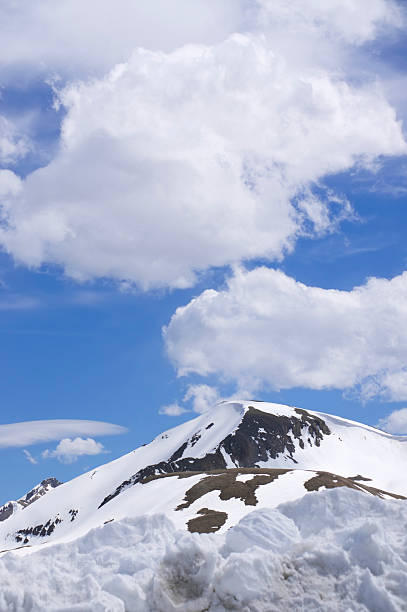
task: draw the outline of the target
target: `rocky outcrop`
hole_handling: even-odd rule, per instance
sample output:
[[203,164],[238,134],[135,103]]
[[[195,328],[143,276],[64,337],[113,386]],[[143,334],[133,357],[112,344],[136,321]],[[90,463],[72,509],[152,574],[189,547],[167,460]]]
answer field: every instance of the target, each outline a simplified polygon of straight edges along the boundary
[[295,455],[297,448],[304,449],[306,445],[319,447],[324,437],[331,433],[324,420],[301,409],[295,409],[296,416],[290,417],[268,413],[250,406],[244,415],[238,427],[221,441],[212,453],[206,454],[203,458],[183,457],[186,449],[193,448],[202,435],[200,431],[195,432],[192,437],[176,450],[168,460],[145,467],[120,484],[113,492],[104,498],[99,507],[101,507],[113,499],[125,489],[154,475],[190,471],[202,471],[223,469],[227,467],[225,456],[237,467],[258,467],[258,463],[283,457],[296,464]]

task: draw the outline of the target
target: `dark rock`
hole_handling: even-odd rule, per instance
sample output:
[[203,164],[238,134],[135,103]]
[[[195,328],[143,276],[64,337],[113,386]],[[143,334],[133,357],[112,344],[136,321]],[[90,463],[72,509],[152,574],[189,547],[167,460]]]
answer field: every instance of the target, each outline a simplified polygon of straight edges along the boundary
[[200,437],[200,432],[196,433],[173,453],[169,460],[145,467],[123,482],[110,494],[103,499],[99,508],[106,504],[128,487],[138,483],[153,475],[189,471],[202,471],[222,469],[226,468],[224,453],[228,454],[236,467],[257,467],[258,462],[268,461],[282,456],[296,463],[295,454],[295,440],[299,440],[299,447],[305,448],[304,438],[306,434],[308,444],[319,446],[324,436],[331,433],[324,420],[301,409],[295,409],[297,416],[288,417],[271,414],[257,409],[253,407],[249,407],[236,430],[225,438],[214,451],[202,458],[182,457],[189,443],[193,446]]

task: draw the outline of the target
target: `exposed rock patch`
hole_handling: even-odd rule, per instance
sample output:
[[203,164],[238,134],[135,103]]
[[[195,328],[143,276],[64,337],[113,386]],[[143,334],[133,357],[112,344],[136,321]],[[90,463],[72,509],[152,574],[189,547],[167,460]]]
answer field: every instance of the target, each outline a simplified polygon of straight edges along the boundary
[[7,519],[11,516],[12,516],[15,510],[14,509],[14,503],[12,502],[8,502],[8,503],[3,505],[0,509],[0,522],[1,522]]
[[58,516],[53,520],[49,519],[45,524],[40,524],[30,527],[23,529],[17,531],[15,537],[16,542],[22,542],[26,545],[30,540],[30,536],[38,536],[43,537],[51,535],[55,529],[58,524],[62,522],[62,519]]
[[206,508],[201,508],[197,513],[199,516],[188,521],[187,525],[189,532],[204,533],[213,533],[219,530],[225,523],[228,517],[227,513],[208,509]]
[[50,490],[57,487],[63,484],[55,478],[52,477],[44,480],[38,485],[35,487],[22,498],[18,500],[18,503],[24,507],[25,507],[36,501]]

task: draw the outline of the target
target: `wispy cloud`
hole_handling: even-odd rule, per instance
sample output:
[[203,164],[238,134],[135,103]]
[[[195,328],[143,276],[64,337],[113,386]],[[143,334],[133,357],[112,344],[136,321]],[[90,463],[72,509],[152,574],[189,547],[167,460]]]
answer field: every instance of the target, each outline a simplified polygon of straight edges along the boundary
[[17,310],[29,310],[40,306],[40,302],[37,298],[33,297],[13,294],[3,295],[0,299],[0,311]]
[[127,432],[126,428],[119,425],[98,421],[57,419],[59,420],[48,420],[28,421],[16,423],[0,425],[0,448],[23,447],[55,440],[60,440],[67,437],[80,436],[102,436],[122,434]]
[[23,449],[23,453],[25,456],[28,462],[32,464],[38,464],[38,460],[34,458],[31,454],[27,449]]

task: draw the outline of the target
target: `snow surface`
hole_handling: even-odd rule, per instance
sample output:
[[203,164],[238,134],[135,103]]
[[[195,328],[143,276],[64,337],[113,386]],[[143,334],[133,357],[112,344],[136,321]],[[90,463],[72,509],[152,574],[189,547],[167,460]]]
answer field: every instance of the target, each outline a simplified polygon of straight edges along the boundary
[[242,612],[280,612],[285,609],[326,612],[395,612],[407,610],[407,504],[402,501],[388,501],[347,489],[335,489],[317,493],[309,493],[300,499],[281,505],[276,509],[254,510],[224,534],[199,535],[180,530],[164,515],[149,515],[115,521],[94,529],[75,541],[10,552],[0,557],[0,611],[5,612],[200,612],[220,612],[231,610]]

